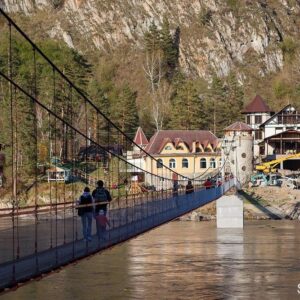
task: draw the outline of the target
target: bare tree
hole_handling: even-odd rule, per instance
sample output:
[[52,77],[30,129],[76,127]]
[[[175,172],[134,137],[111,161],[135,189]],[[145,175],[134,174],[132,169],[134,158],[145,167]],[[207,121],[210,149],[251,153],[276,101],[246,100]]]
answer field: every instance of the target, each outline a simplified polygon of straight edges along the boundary
[[143,69],[146,77],[149,83],[150,88],[149,92],[150,96],[150,103],[151,107],[150,109],[155,126],[157,131],[158,130],[162,129],[165,121],[166,115],[169,105],[171,93],[171,87],[163,78],[163,73],[162,69],[163,65],[163,56],[161,50],[157,50],[155,51],[147,52],[145,64],[143,65]]
[[165,123],[168,113],[170,104],[170,100],[172,92],[172,87],[167,81],[163,80],[158,88],[155,92],[155,94],[152,103],[152,114],[156,127],[157,131],[158,130],[162,129]]

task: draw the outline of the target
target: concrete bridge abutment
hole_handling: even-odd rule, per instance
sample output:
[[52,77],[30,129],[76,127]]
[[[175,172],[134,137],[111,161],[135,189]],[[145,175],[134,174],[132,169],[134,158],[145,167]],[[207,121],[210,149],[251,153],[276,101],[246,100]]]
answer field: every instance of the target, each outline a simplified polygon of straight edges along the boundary
[[216,201],[217,217],[217,228],[243,228],[244,221],[243,208],[243,199],[239,196],[236,194],[230,194],[232,195],[227,195],[223,196]]

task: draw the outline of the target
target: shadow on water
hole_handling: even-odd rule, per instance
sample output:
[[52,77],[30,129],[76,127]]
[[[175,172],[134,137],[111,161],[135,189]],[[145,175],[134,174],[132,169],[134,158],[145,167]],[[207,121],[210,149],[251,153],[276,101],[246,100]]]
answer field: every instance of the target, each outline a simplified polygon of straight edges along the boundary
[[281,216],[276,214],[273,212],[269,210],[265,207],[259,203],[257,199],[253,197],[253,194],[249,194],[244,191],[240,190],[242,191],[239,191],[239,194],[249,201],[249,202],[257,208],[262,212],[266,214],[269,217],[274,220],[281,220],[282,218]]

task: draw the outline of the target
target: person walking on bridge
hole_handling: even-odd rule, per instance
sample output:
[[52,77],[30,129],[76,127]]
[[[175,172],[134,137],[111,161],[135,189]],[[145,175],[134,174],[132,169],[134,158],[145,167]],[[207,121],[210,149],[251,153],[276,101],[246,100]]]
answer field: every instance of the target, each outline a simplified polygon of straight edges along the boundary
[[188,184],[186,186],[186,194],[189,194],[194,193],[194,186],[192,185],[192,181],[190,180],[188,180]]
[[80,196],[79,203],[78,214],[81,218],[82,222],[82,226],[83,236],[86,241],[90,241],[92,240],[91,233],[92,229],[93,211],[93,199],[90,193],[90,191],[89,187],[85,187],[83,194]]
[[104,184],[102,180],[98,180],[96,189],[92,192],[92,196],[94,200],[95,208],[95,216],[97,216],[98,215],[100,210],[103,210],[106,217],[107,213],[107,208],[108,204],[112,199],[110,194],[108,190],[104,188]]

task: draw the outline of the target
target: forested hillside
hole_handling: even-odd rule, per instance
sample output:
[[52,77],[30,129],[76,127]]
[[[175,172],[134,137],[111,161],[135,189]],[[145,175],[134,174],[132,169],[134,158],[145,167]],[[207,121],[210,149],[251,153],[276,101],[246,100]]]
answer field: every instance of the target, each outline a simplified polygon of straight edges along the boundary
[[[133,136],[136,126],[141,125],[149,136],[156,129],[166,128],[183,129],[209,129],[221,135],[224,127],[241,117],[240,109],[258,93],[276,110],[288,103],[300,104],[300,63],[299,46],[300,4],[295,0],[269,1],[205,0],[178,1],[130,0],[98,1],[88,0],[3,0],[0,4],[40,46],[55,63],[69,75],[81,89],[85,91],[94,102],[126,132]],[[23,71],[18,74],[26,80],[26,72],[30,72],[26,66],[26,54],[20,54],[20,67]],[[0,39],[5,40],[3,34]]]

